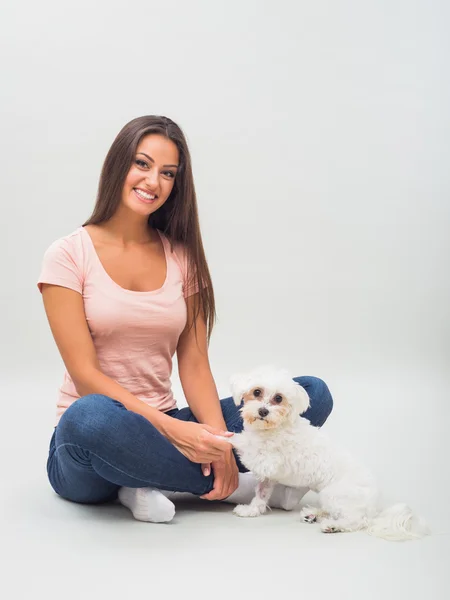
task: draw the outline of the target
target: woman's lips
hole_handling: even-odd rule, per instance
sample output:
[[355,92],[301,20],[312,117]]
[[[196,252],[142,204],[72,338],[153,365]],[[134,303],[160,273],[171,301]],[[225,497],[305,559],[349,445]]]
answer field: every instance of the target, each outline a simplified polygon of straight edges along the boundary
[[137,188],[133,188],[133,190],[138,199],[143,202],[147,204],[150,204],[154,202],[157,198],[157,196],[151,195]]

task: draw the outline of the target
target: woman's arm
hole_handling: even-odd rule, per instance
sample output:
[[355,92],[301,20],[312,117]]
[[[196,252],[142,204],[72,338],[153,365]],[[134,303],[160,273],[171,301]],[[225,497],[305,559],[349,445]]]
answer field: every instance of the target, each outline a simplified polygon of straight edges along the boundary
[[[178,367],[180,379],[187,402],[197,420],[201,423],[225,430],[226,428],[217,391],[210,367],[208,355],[206,326],[203,318],[200,314],[196,321],[197,335],[194,328],[186,328],[180,337],[177,349]],[[210,462],[215,476],[213,490],[201,498],[210,500],[220,500],[227,497],[238,488],[238,468],[232,450],[232,446],[228,443],[228,451],[224,453],[223,458]],[[193,312],[193,295],[186,299],[188,312],[188,323],[190,322]],[[209,475],[210,469],[210,463],[205,461],[201,466],[205,475]]]
[[184,423],[168,416],[137,398],[118,383],[101,372],[93,341],[86,320],[82,296],[74,290],[51,284],[42,284],[43,300],[50,327],[62,358],[80,396],[96,393],[108,396],[119,401],[129,410],[145,417],[189,459],[199,463],[220,458],[225,450],[228,450],[229,444],[218,439],[210,434],[219,432],[206,430],[193,423]]
[[[222,429],[226,429],[226,425],[224,420],[216,387],[211,371],[208,354],[206,327],[204,319],[200,316],[196,319],[197,338],[193,326],[190,330],[186,327],[179,339],[177,348],[178,370],[180,379],[187,403],[198,421]],[[189,323],[193,310],[194,295],[186,299]]]

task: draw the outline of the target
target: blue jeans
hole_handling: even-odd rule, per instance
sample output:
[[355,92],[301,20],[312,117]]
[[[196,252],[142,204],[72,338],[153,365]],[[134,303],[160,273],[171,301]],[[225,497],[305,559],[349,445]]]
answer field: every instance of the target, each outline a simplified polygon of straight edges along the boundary
[[[75,502],[92,504],[114,500],[120,487],[152,487],[166,490],[188,492],[198,495],[206,494],[213,489],[214,473],[204,477],[200,465],[190,461],[144,417],[126,409],[122,403],[100,394],[91,394],[75,401],[63,414],[51,438],[47,468],[49,480],[55,492],[65,498]],[[294,379],[305,388],[310,398],[310,407],[304,415],[315,426],[322,426],[332,410],[333,400],[326,384],[320,379],[313,377],[298,377]],[[231,397],[221,400],[223,416],[229,431],[242,432],[243,425],[239,410]],[[189,408],[169,410],[168,415],[184,421],[197,421]],[[239,470],[245,472],[245,468],[237,458]]]

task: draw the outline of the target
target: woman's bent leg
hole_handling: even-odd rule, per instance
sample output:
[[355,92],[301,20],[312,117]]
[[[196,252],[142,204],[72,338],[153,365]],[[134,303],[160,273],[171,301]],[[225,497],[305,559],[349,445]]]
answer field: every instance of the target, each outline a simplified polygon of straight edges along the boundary
[[70,500],[85,503],[97,503],[115,499],[119,487],[153,487],[158,489],[176,491],[187,491],[200,495],[207,493],[213,488],[213,475],[204,477],[200,465],[190,461],[144,417],[125,408],[121,403],[102,395],[94,394],[77,399],[64,413],[54,433],[47,466],[49,478],[53,488],[60,495]]
[[302,417],[308,419],[313,426],[320,427],[324,424],[332,411],[333,407],[333,399],[326,383],[320,378],[309,376],[300,376],[293,379],[300,384],[304,388],[308,394],[310,399],[310,406],[306,412],[302,414]]
[[[207,494],[213,487],[213,474],[205,477],[201,470],[201,466],[188,460],[144,417],[126,409],[121,403],[102,395],[94,394],[79,399],[70,406],[62,416],[52,438],[47,466],[49,478],[53,488],[59,495],[76,502],[97,503],[115,499],[120,487],[140,488],[149,487],[164,490],[188,492],[198,495]],[[297,381],[306,389],[310,397],[311,406],[304,415],[315,426],[323,425],[331,411],[333,403],[331,395],[325,383],[316,377],[296,377]],[[226,398],[221,401],[222,411],[228,430],[239,433],[243,426],[240,413],[232,398]],[[196,420],[188,407],[174,412],[172,416],[184,420]],[[248,470],[238,461],[240,472]]]

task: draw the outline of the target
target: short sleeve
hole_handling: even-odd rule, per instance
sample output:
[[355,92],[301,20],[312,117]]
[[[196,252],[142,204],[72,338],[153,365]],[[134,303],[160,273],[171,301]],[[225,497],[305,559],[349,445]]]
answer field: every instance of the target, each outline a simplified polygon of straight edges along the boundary
[[54,242],[47,250],[44,255],[39,279],[37,284],[40,291],[42,292],[42,285],[44,283],[57,285],[71,289],[81,294],[83,289],[83,279],[81,266],[77,260],[76,253],[69,240],[63,238]]

